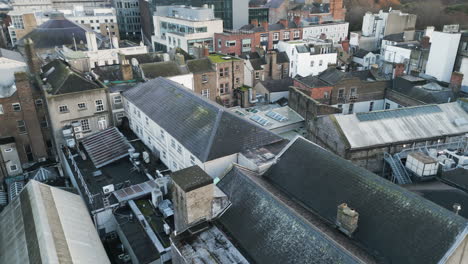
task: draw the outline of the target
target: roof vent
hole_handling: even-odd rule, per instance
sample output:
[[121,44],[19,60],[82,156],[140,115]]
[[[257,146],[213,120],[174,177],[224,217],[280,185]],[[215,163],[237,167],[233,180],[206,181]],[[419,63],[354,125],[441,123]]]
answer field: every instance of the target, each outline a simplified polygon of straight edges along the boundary
[[224,57],[221,58],[225,60],[229,60],[232,58],[228,56],[224,56]]
[[462,209],[460,204],[456,203],[452,205],[454,206],[453,207],[454,213],[458,215],[460,210]]
[[353,233],[354,233],[358,226],[358,223],[359,213],[352,209],[348,207],[346,203],[343,203],[338,206],[337,213],[336,226],[337,224],[338,229],[349,237],[351,237]]

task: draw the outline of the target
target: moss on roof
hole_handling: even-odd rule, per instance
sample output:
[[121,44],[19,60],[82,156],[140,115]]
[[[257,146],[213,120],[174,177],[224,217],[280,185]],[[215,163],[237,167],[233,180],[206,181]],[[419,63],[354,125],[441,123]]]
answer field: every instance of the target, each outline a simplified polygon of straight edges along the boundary
[[[232,61],[238,61],[239,59],[228,55],[220,54],[211,54],[207,57],[214,63],[220,63]],[[228,58],[230,59],[227,59]]]

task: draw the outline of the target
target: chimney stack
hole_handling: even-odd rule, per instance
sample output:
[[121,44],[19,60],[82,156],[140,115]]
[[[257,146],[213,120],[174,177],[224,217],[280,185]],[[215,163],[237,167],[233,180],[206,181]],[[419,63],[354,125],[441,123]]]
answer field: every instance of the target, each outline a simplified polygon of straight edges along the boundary
[[133,71],[132,67],[129,63],[128,60],[123,60],[121,64],[121,69],[123,81],[126,81],[133,80]]
[[208,57],[209,55],[209,48],[207,47],[203,47],[203,57]]
[[430,37],[428,36],[423,36],[420,42],[421,46],[421,48],[425,49],[429,49],[431,44],[430,43]]
[[464,74],[459,72],[453,72],[451,76],[449,87],[454,93],[458,93],[460,92],[464,76]]
[[181,53],[176,53],[175,56],[175,62],[180,66],[181,66],[185,65],[185,59],[184,55],[180,54]]
[[118,49],[119,47],[119,39],[117,37],[113,36],[112,39],[112,45],[114,49]]
[[199,167],[195,165],[172,173],[171,177],[173,181],[172,195],[174,204],[174,222],[176,235],[186,230],[191,227],[203,222],[211,220],[212,216],[212,205],[214,197],[214,188],[213,179],[204,171]]
[[349,40],[342,40],[341,43],[342,47],[345,52],[349,52],[350,47]]
[[267,31],[270,29],[268,29],[269,27],[268,21],[262,21],[262,26],[266,32]]
[[348,207],[346,203],[345,203],[338,205],[337,213],[336,224],[339,230],[345,234],[349,237],[351,237],[353,233],[354,233],[358,226],[358,223],[359,213],[352,209]]
[[395,66],[394,70],[393,79],[397,78],[398,77],[403,76],[405,73],[405,64],[401,63],[397,63]]
[[35,51],[34,42],[29,38],[25,40],[25,47],[24,45],[25,50],[25,54],[27,62],[28,67],[31,74],[40,74],[41,70],[41,64],[39,58],[36,53]]

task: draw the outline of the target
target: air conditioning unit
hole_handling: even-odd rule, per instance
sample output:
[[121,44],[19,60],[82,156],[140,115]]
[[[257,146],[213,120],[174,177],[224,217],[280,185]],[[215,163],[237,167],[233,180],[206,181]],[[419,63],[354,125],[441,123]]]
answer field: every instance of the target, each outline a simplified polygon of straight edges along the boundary
[[74,131],[75,133],[82,132],[82,127],[80,126],[74,126]]
[[80,132],[75,134],[76,139],[80,139],[84,137],[83,135],[84,134]]
[[107,194],[113,192],[115,189],[113,184],[109,184],[111,185],[104,186],[103,189],[104,194]]

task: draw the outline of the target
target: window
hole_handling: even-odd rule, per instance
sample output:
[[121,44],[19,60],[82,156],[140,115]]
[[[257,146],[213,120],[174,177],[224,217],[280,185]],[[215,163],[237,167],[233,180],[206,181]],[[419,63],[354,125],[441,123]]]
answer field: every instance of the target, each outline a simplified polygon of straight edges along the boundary
[[210,90],[209,89],[205,89],[201,91],[201,95],[207,98],[211,97],[210,96]]
[[235,83],[238,84],[240,83],[240,78],[235,78]]
[[222,77],[228,77],[229,75],[229,68],[227,67],[225,68],[220,68],[220,71],[219,76]]
[[40,125],[42,128],[47,128],[48,126],[47,118],[44,116],[41,118]]
[[202,81],[202,83],[207,83],[208,81],[208,76],[205,74],[204,73],[201,77]]
[[176,144],[174,139],[171,139],[171,147],[175,149],[176,148]]
[[319,62],[319,66],[322,66],[323,64],[323,60],[320,60]]
[[69,112],[68,107],[67,105],[63,105],[59,106],[59,112],[62,113],[67,113]]
[[283,40],[289,40],[290,38],[290,32],[289,31],[285,31],[283,34]]
[[385,103],[385,107],[386,111],[388,109],[390,109],[390,103]]
[[177,148],[177,152],[180,154],[182,154],[182,150],[181,145],[178,145]]
[[373,111],[374,103],[375,102],[370,102],[369,107],[369,112],[372,111]]
[[15,112],[21,111],[21,105],[18,103],[14,103],[12,104],[13,110],[13,111],[17,111]]
[[228,85],[230,84],[226,83],[224,84],[220,84],[219,91],[220,94],[225,94],[229,92],[229,88]]
[[138,118],[141,118],[141,113],[138,109],[137,114]]
[[124,113],[116,113],[116,120],[119,122],[121,122],[123,118],[125,115]]
[[18,120],[17,122],[17,126],[19,133],[27,133],[26,126],[24,120]]
[[78,103],[78,110],[84,110],[88,107],[86,107],[86,103],[82,102],[84,103]]
[[277,32],[275,33],[273,33],[273,41],[278,41],[279,39],[279,33]]
[[105,117],[100,117],[98,120],[98,126],[99,130],[103,130],[107,128],[107,122]]
[[27,156],[28,162],[33,162],[34,160],[34,158],[31,147],[29,144],[25,144],[27,145],[24,145],[24,149]]
[[160,135],[162,139],[165,139],[165,132],[162,130],[160,130]]
[[121,104],[122,102],[122,98],[119,94],[118,96],[114,96],[113,100],[114,102],[114,104]]
[[14,28],[20,29],[24,29],[24,27],[23,20],[21,15],[16,15],[18,16],[11,16],[12,23]]
[[343,89],[339,89],[338,92],[338,98],[344,98],[344,91],[346,91],[342,88]]
[[90,129],[89,120],[87,119],[82,119],[84,120],[80,120],[81,125],[82,129],[83,132],[90,131]]
[[357,88],[351,88],[350,95],[350,97],[355,97],[357,94]]
[[311,61],[310,64],[311,67],[314,67],[314,61]]
[[193,155],[190,155],[190,163],[193,165],[195,165],[195,159]]
[[327,92],[324,92],[324,97],[323,95],[324,99],[328,99],[329,97],[329,92],[325,91]]
[[256,80],[260,79],[260,73],[261,72],[257,71],[255,73],[255,79],[258,79]]
[[149,118],[147,117],[145,117],[146,125],[149,125]]
[[236,41],[235,40],[233,41],[226,41],[226,47],[232,47],[236,46]]
[[43,106],[43,100],[41,99],[37,99],[35,102],[36,107],[38,107],[38,108]]
[[300,31],[294,31],[293,35],[294,33],[294,38],[299,38],[300,36]]
[[222,40],[220,39],[218,39],[218,48],[221,48],[222,46]]
[[354,104],[349,104],[348,113],[348,114],[352,114],[353,112]]
[[16,171],[18,170],[18,166],[15,164],[11,165],[10,166],[10,171],[13,171],[11,172]]
[[162,151],[162,158],[165,159],[166,159],[166,152],[164,151]]
[[96,100],[95,102],[96,106],[96,110],[97,112],[101,112],[105,110],[104,109],[103,100],[99,99],[101,100]]
[[172,170],[177,170],[178,168],[178,166],[176,162],[174,160],[173,163],[173,167],[174,169]]
[[3,106],[0,104],[0,114],[4,114]]

